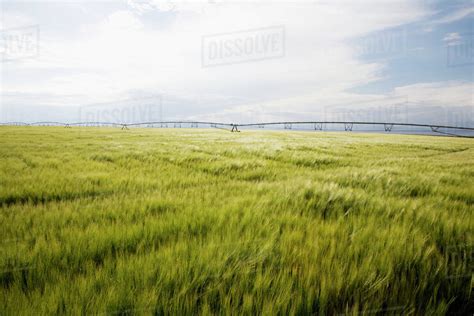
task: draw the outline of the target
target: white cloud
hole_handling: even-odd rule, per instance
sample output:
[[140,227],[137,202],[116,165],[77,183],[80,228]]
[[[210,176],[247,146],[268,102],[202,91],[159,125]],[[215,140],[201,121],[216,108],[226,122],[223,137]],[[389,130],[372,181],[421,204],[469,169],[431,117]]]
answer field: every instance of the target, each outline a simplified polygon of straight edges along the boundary
[[447,42],[447,45],[456,45],[460,42],[462,38],[460,34],[456,32],[452,32],[454,33],[448,33],[443,39],[443,41]]
[[432,22],[434,24],[447,24],[458,21],[471,16],[474,14],[474,8],[471,2],[471,6],[459,9],[444,16]]
[[[307,121],[316,120],[347,120],[407,122],[415,123],[434,122],[442,124],[466,125],[474,123],[474,101],[473,97],[474,83],[448,81],[442,82],[417,84],[398,87],[384,94],[359,94],[336,91],[327,91],[291,98],[244,104],[229,108],[213,114],[210,118],[217,121],[230,122],[254,122],[288,120],[302,120]],[[450,121],[449,113],[460,110],[464,113],[464,117],[457,118],[458,122]],[[201,119],[205,117],[197,115],[192,118]]]
[[463,106],[474,107],[474,83],[470,82],[449,81],[447,82],[421,83],[395,88],[392,95],[399,96],[403,96],[405,95],[410,96],[410,101],[419,104],[423,103],[431,105],[448,106]]
[[[180,93],[190,92],[197,93],[243,94],[247,85],[267,83],[271,89],[299,92],[305,89],[317,89],[322,86],[336,85],[342,89],[376,80],[383,64],[363,64],[354,57],[354,48],[345,41],[351,38],[418,19],[426,13],[420,6],[408,1],[402,1],[388,10],[392,3],[370,3],[370,11],[368,4],[313,4],[297,5],[291,4],[261,5],[253,3],[236,5],[207,5],[204,12],[181,12],[173,17],[171,23],[160,28],[146,28],[138,15],[122,10],[114,12],[98,23],[81,27],[83,33],[64,42],[49,41],[47,32],[42,32],[41,55],[40,59],[22,62],[14,67],[30,69],[42,69],[46,74],[40,86],[29,85],[26,81],[22,88],[32,90],[45,89],[65,93],[64,86],[58,86],[58,82],[69,82],[70,88],[65,90],[78,90],[74,86],[96,90],[101,84],[96,80],[77,81],[90,73],[103,77],[105,82],[110,81],[125,94],[127,88],[134,89],[152,86],[159,90]],[[201,36],[223,32],[230,32],[282,24],[286,26],[286,55],[284,59],[209,69],[201,68]],[[51,75],[46,69],[67,68],[75,74]],[[187,3],[176,3],[184,7]],[[272,91],[261,92],[266,95]],[[104,91],[110,86],[104,85]],[[65,77],[58,81],[58,76]]]
[[[402,104],[408,94],[413,102],[427,101],[445,105],[468,104],[466,86],[461,83],[441,83],[437,86],[425,85],[400,87],[384,95],[363,95],[347,92],[348,89],[376,81],[384,76],[385,65],[384,61],[364,62],[357,58],[357,48],[350,43],[356,38],[369,34],[385,34],[379,32],[422,19],[433,12],[422,3],[409,0],[391,1],[364,1],[354,2],[342,1],[306,3],[302,2],[270,4],[245,3],[231,4],[220,1],[216,3],[153,1],[130,1],[130,10],[115,8],[105,18],[76,27],[78,32],[64,41],[53,40],[48,31],[42,32],[40,58],[7,65],[3,70],[2,93],[22,97],[35,95],[39,104],[70,105],[124,99],[134,91],[146,91],[164,94],[177,101],[173,106],[185,106],[189,104],[205,104],[207,111],[189,109],[175,115],[182,117],[220,117],[226,120],[254,119],[263,115],[285,115],[305,118],[323,112],[321,105],[337,108],[344,104],[359,104],[355,107]],[[285,58],[207,68],[201,66],[201,41],[203,35],[239,31],[276,25],[285,25]],[[41,73],[41,80],[32,79],[31,73]],[[157,26],[153,19],[164,19]],[[454,33],[446,37],[454,40]],[[28,98],[29,103],[36,101]]]
[[131,30],[136,31],[142,29],[144,26],[142,22],[134,15],[130,11],[122,10],[123,11],[118,11],[111,14],[106,18],[106,20],[101,23],[98,27],[99,32],[103,32],[107,34],[108,32],[127,31]]
[[24,14],[22,14],[17,12],[7,13],[3,12],[0,16],[0,30],[4,31],[9,29],[28,26],[35,24],[36,24],[36,21],[32,18]]

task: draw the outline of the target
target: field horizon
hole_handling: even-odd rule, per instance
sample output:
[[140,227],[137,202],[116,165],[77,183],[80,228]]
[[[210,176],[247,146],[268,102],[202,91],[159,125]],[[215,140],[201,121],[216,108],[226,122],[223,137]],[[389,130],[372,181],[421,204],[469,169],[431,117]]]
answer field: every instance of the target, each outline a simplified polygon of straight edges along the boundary
[[209,129],[100,128],[26,127],[1,126],[0,131],[1,155],[0,217],[2,242],[0,248],[0,314],[132,314],[143,315],[238,314],[405,315],[465,315],[473,313],[474,139],[396,134],[260,130],[246,130],[238,133]]

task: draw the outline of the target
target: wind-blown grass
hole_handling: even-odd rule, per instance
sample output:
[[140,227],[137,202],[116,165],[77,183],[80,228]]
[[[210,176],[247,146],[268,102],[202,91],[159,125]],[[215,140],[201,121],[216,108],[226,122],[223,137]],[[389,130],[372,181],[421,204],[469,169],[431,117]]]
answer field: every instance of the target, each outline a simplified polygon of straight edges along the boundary
[[360,314],[364,313],[409,314],[466,314],[473,311],[472,245],[474,240],[474,142],[469,139],[398,135],[252,131],[229,133],[220,130],[160,129],[133,129],[126,131],[109,128],[0,127],[0,290],[0,314],[321,314]]

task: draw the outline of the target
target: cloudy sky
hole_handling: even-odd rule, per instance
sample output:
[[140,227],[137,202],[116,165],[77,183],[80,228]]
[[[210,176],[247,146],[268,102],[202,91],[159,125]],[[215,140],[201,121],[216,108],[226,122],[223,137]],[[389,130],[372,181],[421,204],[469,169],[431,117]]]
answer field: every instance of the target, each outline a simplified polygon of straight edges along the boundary
[[200,1],[127,0],[121,1],[2,1],[0,21],[1,96],[0,121],[77,120],[92,119],[132,121],[136,120],[183,119],[216,120],[224,122],[252,122],[282,120],[300,120],[353,119],[371,121],[380,120],[461,125],[474,125],[473,74],[474,7],[471,1],[364,0],[358,1],[343,0],[243,1],[212,0]]

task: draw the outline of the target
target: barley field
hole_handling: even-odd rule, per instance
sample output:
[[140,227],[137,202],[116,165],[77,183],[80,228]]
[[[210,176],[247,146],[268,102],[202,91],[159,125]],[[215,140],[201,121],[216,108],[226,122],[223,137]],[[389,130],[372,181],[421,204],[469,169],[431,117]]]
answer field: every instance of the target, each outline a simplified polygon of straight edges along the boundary
[[473,313],[474,169],[474,139],[380,134],[279,131],[247,131],[235,133],[212,129],[142,129],[34,127],[0,127],[0,315],[192,315],[196,314],[241,315],[341,315],[468,315]]

